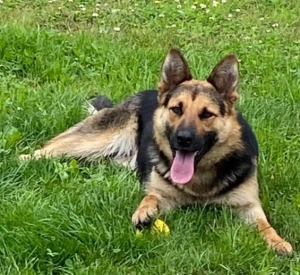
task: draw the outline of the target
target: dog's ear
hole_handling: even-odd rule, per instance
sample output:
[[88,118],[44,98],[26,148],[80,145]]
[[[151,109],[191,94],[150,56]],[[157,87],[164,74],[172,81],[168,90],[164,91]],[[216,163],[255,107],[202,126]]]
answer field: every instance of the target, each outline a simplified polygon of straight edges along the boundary
[[232,107],[238,98],[238,90],[239,70],[237,57],[234,55],[228,55],[217,64],[211,73],[207,80],[210,83],[215,87],[217,91],[221,94],[231,107]]
[[159,83],[160,103],[164,99],[166,93],[184,81],[191,80],[192,78],[189,67],[186,60],[180,51],[173,48],[169,50],[162,67],[162,73],[161,78]]

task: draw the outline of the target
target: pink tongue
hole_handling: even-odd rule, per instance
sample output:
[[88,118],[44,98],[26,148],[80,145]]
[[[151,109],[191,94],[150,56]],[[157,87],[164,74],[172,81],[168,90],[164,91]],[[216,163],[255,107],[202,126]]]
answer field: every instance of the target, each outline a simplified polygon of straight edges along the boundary
[[193,176],[194,172],[194,160],[196,153],[197,152],[189,153],[184,153],[180,151],[176,151],[174,160],[173,161],[170,172],[171,172],[171,178],[174,183],[181,184],[185,184],[189,182]]

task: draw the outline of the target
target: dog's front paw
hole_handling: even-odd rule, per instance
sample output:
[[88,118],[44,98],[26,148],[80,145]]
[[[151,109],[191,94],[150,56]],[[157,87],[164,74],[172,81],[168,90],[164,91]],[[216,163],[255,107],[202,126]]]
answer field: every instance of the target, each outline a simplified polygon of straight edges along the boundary
[[150,205],[141,205],[135,212],[132,217],[132,222],[135,227],[141,227],[149,225],[158,213],[158,208]]
[[275,251],[279,254],[283,255],[292,256],[293,254],[293,250],[292,245],[288,242],[283,240],[283,241],[273,245],[273,249],[275,249]]
[[293,249],[291,244],[283,239],[279,237],[280,238],[276,237],[274,238],[270,238],[268,241],[268,245],[272,248],[279,254],[288,256],[292,256],[293,254]]

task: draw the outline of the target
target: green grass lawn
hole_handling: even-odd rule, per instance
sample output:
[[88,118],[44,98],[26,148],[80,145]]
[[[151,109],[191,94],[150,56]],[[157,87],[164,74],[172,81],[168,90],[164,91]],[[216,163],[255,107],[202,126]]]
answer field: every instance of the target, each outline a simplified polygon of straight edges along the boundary
[[[182,1],[122,1],[110,0],[104,1],[51,0],[20,1],[4,0],[0,2],[0,124],[0,274],[205,274],[300,274],[300,215],[300,178],[299,173],[300,147],[300,0],[272,0]],[[252,125],[258,137],[261,150],[259,176],[263,206],[271,222],[281,235],[291,242],[296,252],[293,258],[280,257],[266,247],[256,230],[246,226],[226,208],[196,207],[175,210],[163,217],[172,232],[169,237],[147,235],[137,239],[130,219],[143,194],[135,174],[108,162],[85,164],[71,160],[53,159],[21,163],[17,160],[18,154],[30,152],[58,133],[84,118],[85,112],[82,106],[86,98],[97,93],[107,95],[117,102],[141,89],[156,88],[162,61],[170,45],[180,47],[185,54],[196,78],[205,78],[221,57],[233,52],[239,55],[241,74],[241,96],[239,107]]]

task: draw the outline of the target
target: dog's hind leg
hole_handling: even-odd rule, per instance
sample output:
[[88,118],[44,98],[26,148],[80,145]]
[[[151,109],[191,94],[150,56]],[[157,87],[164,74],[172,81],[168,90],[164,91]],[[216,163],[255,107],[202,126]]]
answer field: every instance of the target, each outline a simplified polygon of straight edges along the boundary
[[48,142],[40,150],[36,150],[32,155],[21,155],[20,159],[24,160],[43,157],[49,158],[50,157],[61,156],[81,158],[97,158],[108,157],[112,158],[116,161],[121,162],[124,160],[132,160],[136,154],[137,150],[136,140],[137,140],[138,125],[137,110],[135,109],[125,109],[121,105],[111,108],[106,108],[99,111],[93,115],[86,118],[86,119],[57,136]]

